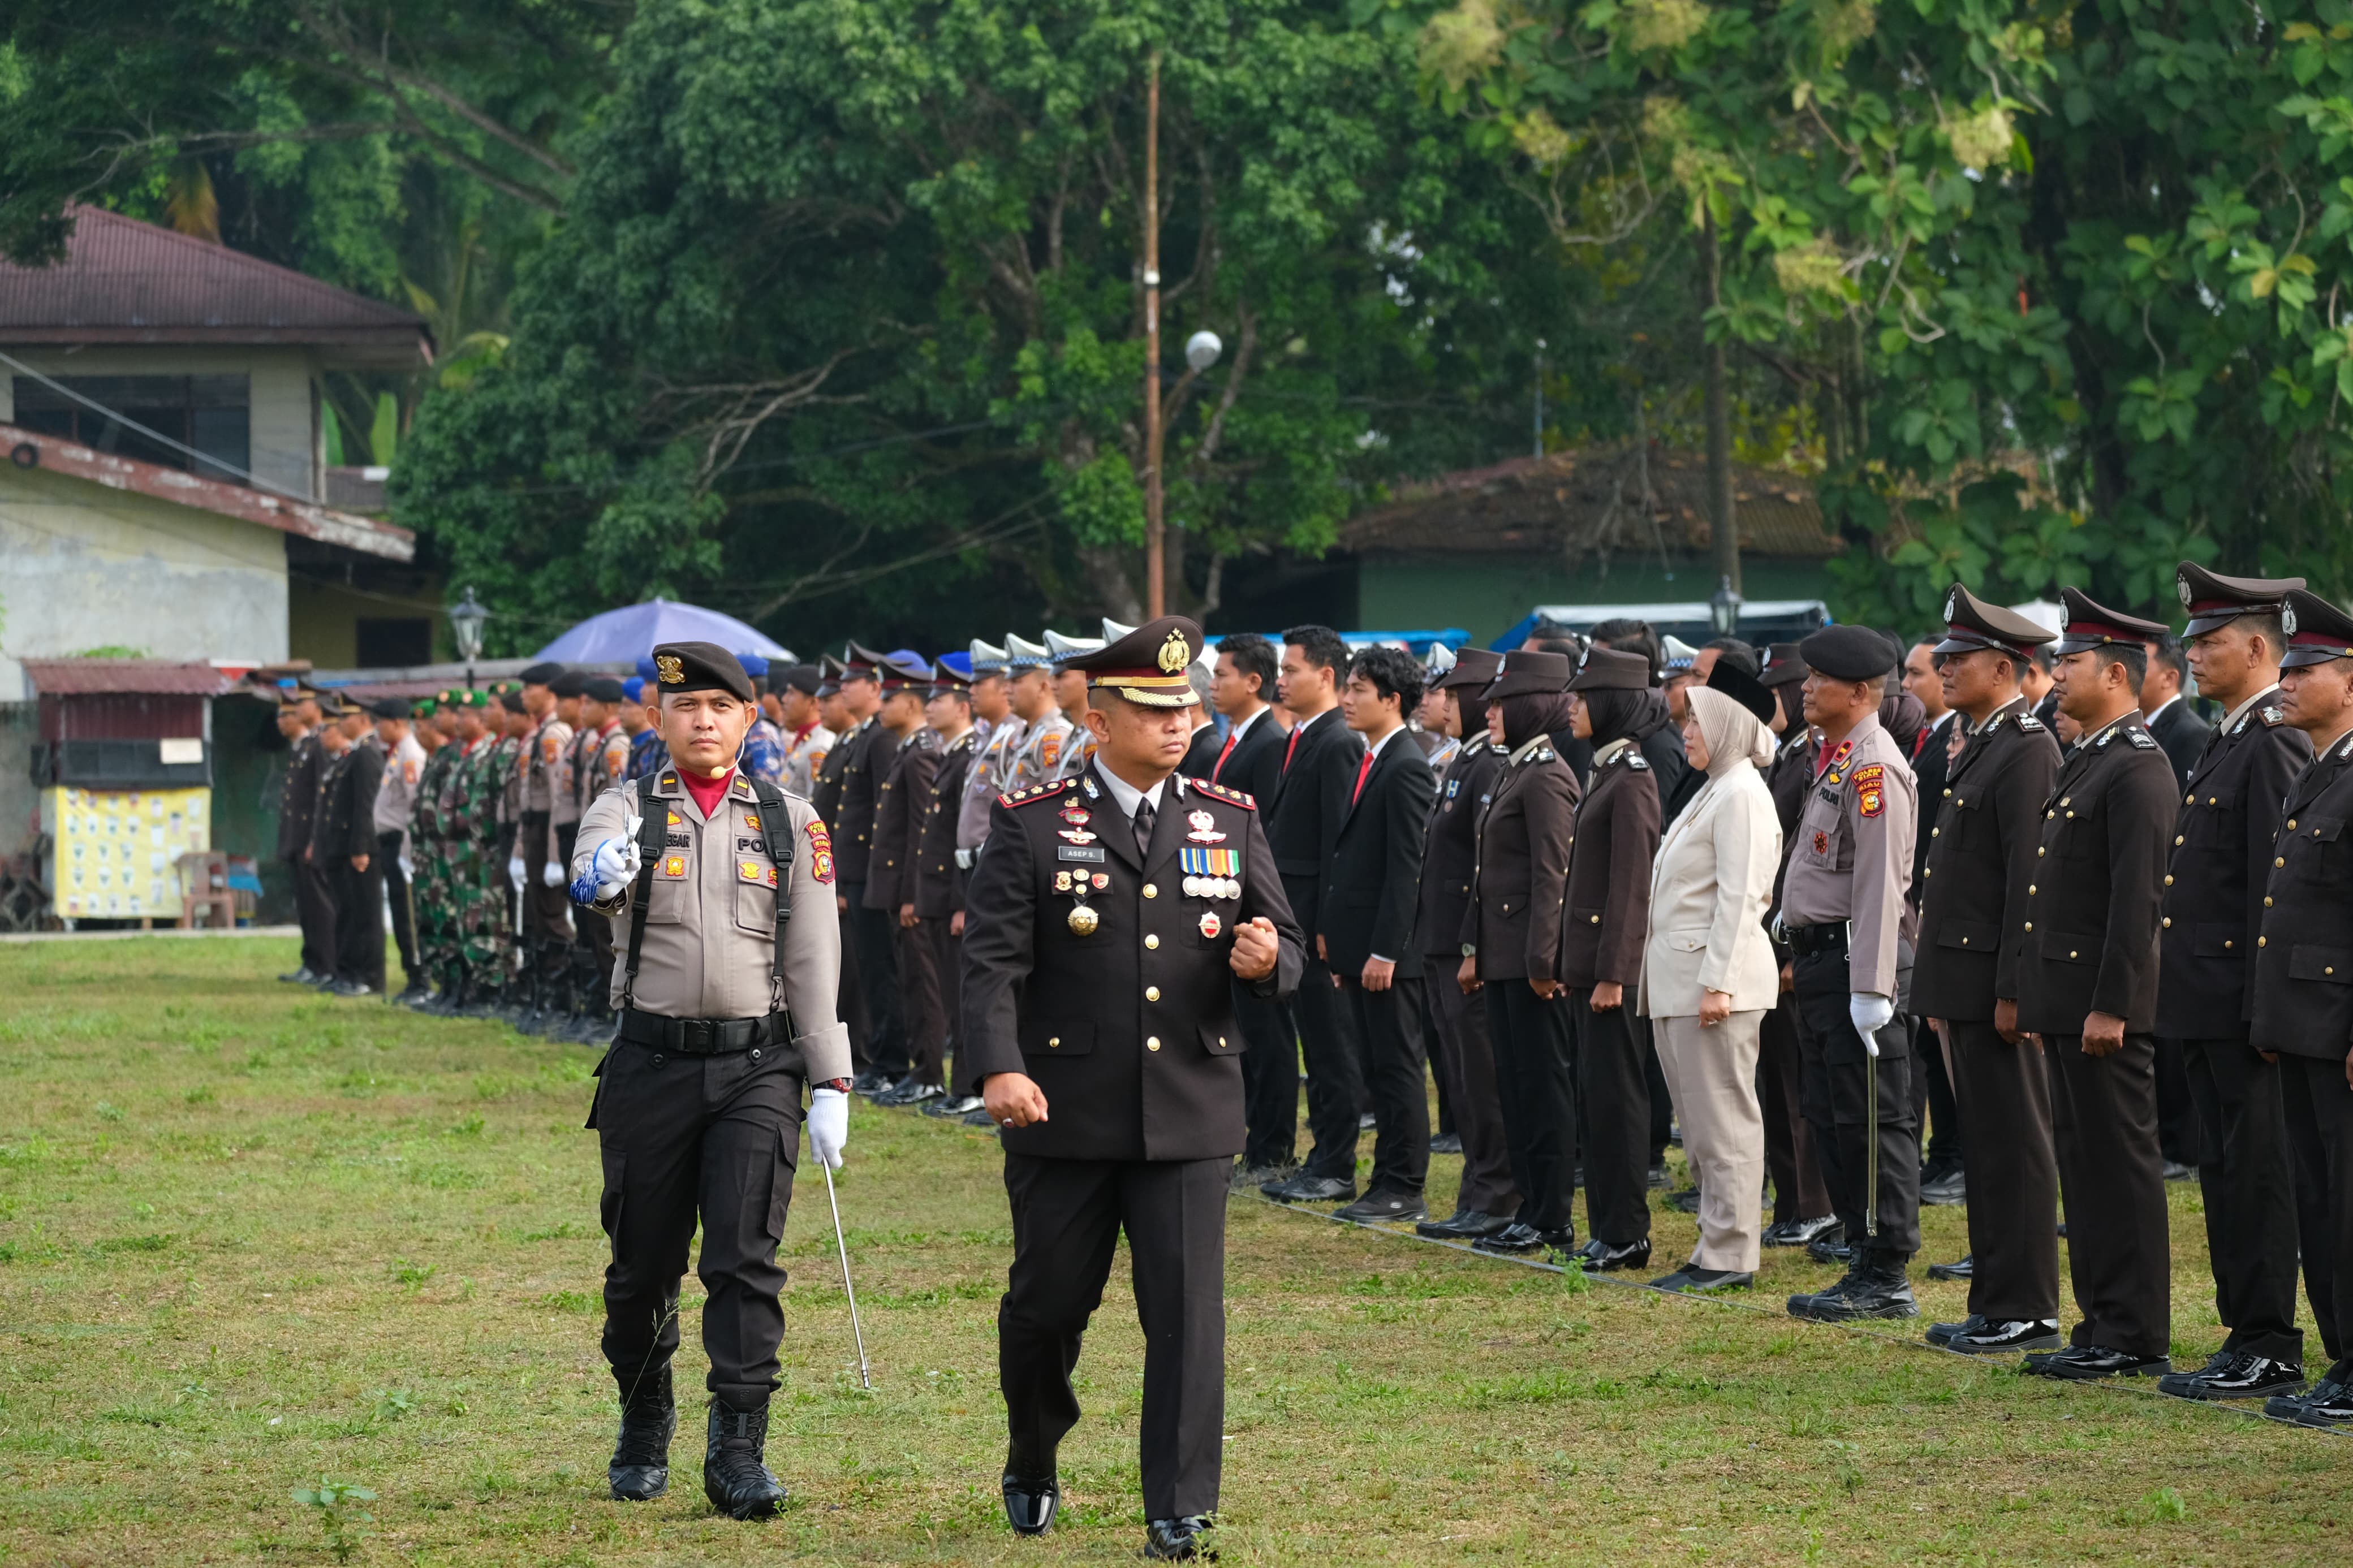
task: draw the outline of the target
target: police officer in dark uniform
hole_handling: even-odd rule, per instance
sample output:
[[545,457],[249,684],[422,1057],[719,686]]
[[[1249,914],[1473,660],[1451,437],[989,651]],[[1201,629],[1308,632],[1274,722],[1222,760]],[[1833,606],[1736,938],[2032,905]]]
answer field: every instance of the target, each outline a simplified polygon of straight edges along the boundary
[[289,868],[301,933],[301,960],[296,971],[278,976],[282,982],[323,987],[333,984],[335,965],[333,906],[324,868],[315,866],[309,857],[323,751],[318,733],[322,715],[313,693],[298,689],[281,697],[277,727],[290,743],[288,764],[281,784],[278,826],[277,856]]
[[2052,670],[2061,710],[2080,730],[2047,798],[2020,940],[2018,1027],[2042,1037],[2052,1071],[2054,1139],[2068,1224],[2070,1276],[2082,1318],[2064,1350],[2028,1354],[2030,1373],[2074,1380],[2169,1372],[2169,1240],[2157,1130],[2153,1040],[2162,881],[2175,810],[2177,775],[2141,718],[2137,699],[2157,624],[2104,607],[2073,587],[2063,589],[2063,629]]
[[2156,1033],[2179,1042],[2191,1100],[2202,1127],[2200,1179],[2219,1317],[2231,1332],[2203,1369],[2163,1377],[2160,1392],[2202,1399],[2267,1397],[2303,1386],[2302,1332],[2296,1326],[2296,1224],[2277,1063],[2264,1059],[2247,1041],[2262,904],[2287,790],[2313,758],[2311,740],[2288,721],[2278,693],[2284,595],[2305,581],[2229,578],[2186,561],[2178,569],[2178,593],[2189,616],[2183,637],[2200,693],[2226,709],[2188,773],[2164,886]]
[[[942,658],[926,708],[932,731],[942,741],[929,803],[922,807],[915,839],[916,866],[913,908],[919,935],[929,943],[941,995],[943,1032],[937,1040],[921,1039],[915,1043],[923,1055],[913,1074],[925,1084],[945,1086],[957,1080],[946,1067],[945,1051],[961,1039],[961,927],[957,918],[965,911],[965,877],[956,858],[960,814],[971,769],[976,766],[982,739],[973,721],[973,682]],[[927,1115],[965,1114],[970,1097],[942,1095],[923,1108]]]
[[879,717],[884,755],[875,764],[880,776],[864,897],[867,916],[884,920],[891,935],[897,994],[910,1066],[899,1081],[871,1096],[878,1104],[904,1106],[920,1103],[943,1092],[938,1061],[926,1059],[927,1047],[944,1038],[944,1012],[934,952],[914,914],[921,833],[938,764],[942,739],[926,722],[925,710],[935,674],[931,663],[907,649],[885,654],[880,671],[884,702]]
[[1928,1341],[1962,1353],[2004,1353],[2058,1347],[2057,1172],[2052,1142],[2050,1079],[2042,1050],[2018,1028],[2018,945],[2003,936],[2022,927],[2046,799],[2060,764],[2059,747],[2019,689],[2019,673],[2052,633],[1956,584],[1946,601],[1947,636],[1935,646],[1946,702],[1968,727],[1967,746],[1944,774],[1922,872],[1921,926],[1912,991],[1912,1008],[1944,1037],[1974,1143],[1967,1215],[1970,1242],[1969,1314],[1964,1322],[1932,1325]]
[[1139,1441],[1148,1557],[1195,1558],[1217,1505],[1223,1432],[1223,1231],[1230,1163],[1246,1141],[1234,979],[1272,996],[1297,985],[1303,945],[1250,795],[1172,773],[1189,742],[1190,665],[1202,643],[1194,622],[1171,616],[1070,662],[1087,675],[1095,755],[1083,773],[1000,797],[968,892],[961,1074],[1001,1128],[1016,1249],[999,1313],[1000,1373],[1010,1428],[1003,1491],[1009,1521],[1023,1534],[1044,1531],[1057,1507],[1056,1446],[1080,1415],[1069,1379],[1123,1231],[1127,1235],[1146,1351]]
[[896,959],[896,916],[867,906],[866,891],[872,866],[876,818],[882,797],[881,785],[894,758],[899,738],[881,722],[882,655],[852,642],[846,646],[841,693],[858,718],[856,729],[843,737],[828,761],[840,757],[837,816],[826,819],[834,825],[842,899],[847,902],[847,932],[854,950],[867,1028],[865,1069],[856,1081],[860,1093],[879,1094],[902,1081],[910,1068]]
[[2308,737],[2317,754],[2290,787],[2262,900],[2250,1042],[2256,1051],[2275,1056],[2295,1178],[2306,1290],[2330,1367],[2308,1393],[2275,1393],[2265,1401],[2266,1415],[2317,1427],[2353,1429],[2353,1293],[2334,1265],[2353,1258],[2353,902],[2345,896],[2353,870],[2353,617],[2307,592],[2285,593],[2282,621],[2286,642],[2279,700],[2290,721]]

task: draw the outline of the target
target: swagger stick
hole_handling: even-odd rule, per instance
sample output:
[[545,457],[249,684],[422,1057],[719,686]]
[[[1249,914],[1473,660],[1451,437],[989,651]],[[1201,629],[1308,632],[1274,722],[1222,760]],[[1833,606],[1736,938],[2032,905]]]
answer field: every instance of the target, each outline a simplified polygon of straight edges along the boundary
[[862,1388],[871,1391],[871,1384],[847,1256],[846,1243],[829,1165],[821,1156],[818,1161],[824,1174],[832,1215],[836,1227],[838,1246],[859,1361]]

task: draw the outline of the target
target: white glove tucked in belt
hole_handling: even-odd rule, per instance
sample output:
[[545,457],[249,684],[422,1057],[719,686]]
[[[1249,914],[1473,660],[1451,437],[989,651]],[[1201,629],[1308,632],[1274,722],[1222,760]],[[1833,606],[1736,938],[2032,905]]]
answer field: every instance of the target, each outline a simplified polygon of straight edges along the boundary
[[511,858],[508,864],[508,871],[512,884],[518,891],[524,888],[526,880],[526,867],[523,859],[518,856]]
[[1875,1035],[1892,1020],[1894,1009],[1891,998],[1874,994],[1856,993],[1850,995],[1850,1016],[1854,1027],[1862,1037],[1867,1051],[1873,1058],[1880,1055]]

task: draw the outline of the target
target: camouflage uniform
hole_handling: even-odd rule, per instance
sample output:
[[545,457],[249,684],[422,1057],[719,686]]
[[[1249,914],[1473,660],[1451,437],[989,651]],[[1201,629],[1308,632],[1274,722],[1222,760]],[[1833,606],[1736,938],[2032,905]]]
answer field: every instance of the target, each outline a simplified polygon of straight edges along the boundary
[[443,983],[457,957],[449,872],[450,826],[442,811],[441,794],[464,749],[453,740],[432,750],[419,774],[409,823],[409,850],[415,868],[412,889],[419,963],[424,974]]

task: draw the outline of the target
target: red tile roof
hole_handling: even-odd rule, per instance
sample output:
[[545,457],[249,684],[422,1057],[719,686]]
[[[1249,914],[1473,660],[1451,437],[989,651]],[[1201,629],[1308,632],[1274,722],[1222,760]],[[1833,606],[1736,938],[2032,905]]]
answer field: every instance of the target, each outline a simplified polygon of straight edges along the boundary
[[0,259],[0,342],[11,344],[297,344],[326,347],[332,364],[415,369],[432,362],[431,331],[421,317],[237,251],[95,207],[77,206],[64,261],[50,268],[27,268]]
[[30,687],[43,697],[120,694],[224,696],[241,684],[213,665],[132,658],[79,658],[60,659],[26,659],[21,662]]

